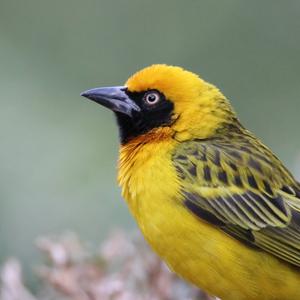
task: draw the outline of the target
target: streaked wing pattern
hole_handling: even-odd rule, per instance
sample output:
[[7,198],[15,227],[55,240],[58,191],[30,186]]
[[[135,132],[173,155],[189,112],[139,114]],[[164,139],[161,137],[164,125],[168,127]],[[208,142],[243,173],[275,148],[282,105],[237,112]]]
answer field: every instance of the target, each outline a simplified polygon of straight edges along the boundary
[[263,249],[284,260],[296,266],[300,266],[300,186],[275,156],[264,146],[253,139],[250,133],[245,136],[234,135],[230,137],[222,137],[212,140],[195,140],[184,143],[177,148],[173,156],[173,162],[178,174],[182,181],[183,204],[193,213],[204,220],[220,228],[228,234],[249,245]]

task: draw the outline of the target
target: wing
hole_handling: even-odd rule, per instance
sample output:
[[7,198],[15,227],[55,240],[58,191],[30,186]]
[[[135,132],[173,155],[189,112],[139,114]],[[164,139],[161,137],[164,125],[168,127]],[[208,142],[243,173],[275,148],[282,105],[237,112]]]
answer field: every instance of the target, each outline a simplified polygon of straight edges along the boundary
[[300,266],[300,186],[277,158],[269,150],[250,135],[246,138],[242,137],[235,141],[220,139],[202,141],[196,140],[183,143],[176,150],[173,156],[173,162],[182,183],[182,192],[185,206],[197,216],[214,225],[220,227],[223,231],[245,243],[262,249],[296,266]]

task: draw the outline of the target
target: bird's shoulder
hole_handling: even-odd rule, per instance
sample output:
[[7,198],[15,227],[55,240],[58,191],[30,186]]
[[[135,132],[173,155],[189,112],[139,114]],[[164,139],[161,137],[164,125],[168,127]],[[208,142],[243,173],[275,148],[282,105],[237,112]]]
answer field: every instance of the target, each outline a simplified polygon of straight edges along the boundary
[[238,189],[257,190],[262,191],[269,195],[273,195],[276,190],[281,190],[286,193],[296,196],[294,189],[298,189],[300,184],[296,182],[293,176],[273,152],[248,131],[245,130],[241,133],[237,133],[222,135],[211,139],[201,140],[194,139],[180,144],[175,149],[173,153],[172,160],[180,177],[187,183],[196,183],[209,187],[215,187],[228,186]]

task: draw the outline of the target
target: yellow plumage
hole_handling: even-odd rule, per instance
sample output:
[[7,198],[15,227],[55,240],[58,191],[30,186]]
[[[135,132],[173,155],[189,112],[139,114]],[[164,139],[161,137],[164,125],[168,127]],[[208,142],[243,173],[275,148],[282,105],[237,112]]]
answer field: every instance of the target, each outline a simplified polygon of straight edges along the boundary
[[[118,178],[123,195],[132,213],[148,242],[158,254],[175,272],[188,281],[225,300],[237,300],[276,299],[287,300],[300,299],[300,186],[272,152],[241,125],[228,101],[217,88],[207,83],[194,74],[177,67],[162,65],[155,65],[138,72],[127,81],[124,88],[127,96],[137,105],[136,112],[125,110],[129,117],[124,118],[119,105],[116,110],[123,143],[120,148],[119,173]],[[153,97],[159,92],[160,98]]]
[[[180,184],[171,161],[172,148],[177,144],[170,145],[168,141],[158,140],[139,148],[131,149],[129,145],[121,147],[120,154],[120,162],[119,181],[123,188],[123,196],[127,201],[131,212],[135,218],[146,239],[161,258],[165,260],[172,270],[188,281],[225,300],[246,300],[271,299],[285,300],[300,299],[300,273],[298,269],[294,268],[264,252],[251,249],[213,226],[197,218],[180,204]],[[131,156],[129,160],[125,159]]]

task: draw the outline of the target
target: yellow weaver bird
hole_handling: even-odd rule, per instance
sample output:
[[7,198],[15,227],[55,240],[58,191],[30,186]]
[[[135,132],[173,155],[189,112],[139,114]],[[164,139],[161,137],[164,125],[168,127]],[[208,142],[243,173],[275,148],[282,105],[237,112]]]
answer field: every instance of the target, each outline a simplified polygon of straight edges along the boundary
[[300,299],[300,185],[277,157],[250,132],[242,126],[228,100],[215,86],[206,82],[193,73],[179,67],[163,65],[153,65],[138,72],[128,79],[124,86],[97,88],[86,91],[82,95],[114,111],[119,128],[121,140],[118,181],[122,188],[122,194],[147,241],[158,255],[169,265],[172,270],[191,283],[224,300],[259,300],[270,299],[287,300]]

